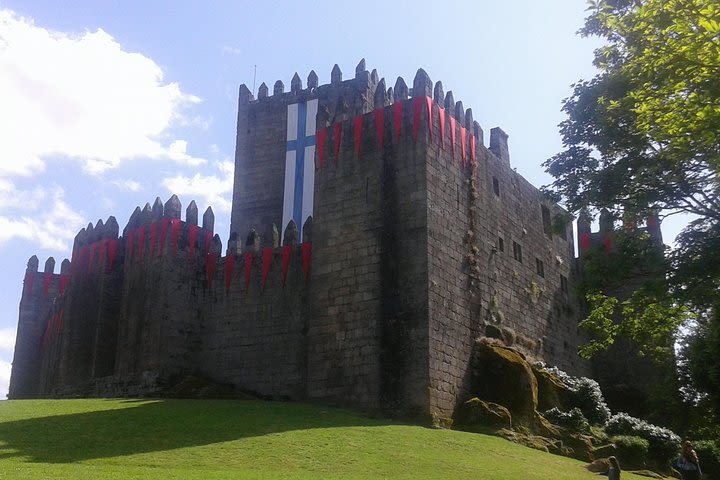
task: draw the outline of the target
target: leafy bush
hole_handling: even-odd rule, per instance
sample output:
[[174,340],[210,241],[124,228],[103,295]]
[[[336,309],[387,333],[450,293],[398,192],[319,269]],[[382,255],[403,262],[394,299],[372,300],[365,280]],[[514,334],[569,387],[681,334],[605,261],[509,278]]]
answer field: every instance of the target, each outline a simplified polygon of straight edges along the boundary
[[698,456],[701,468],[703,474],[708,476],[709,478],[720,479],[720,446],[717,442],[705,440],[706,441],[698,441],[693,443],[694,448]]
[[677,454],[681,440],[680,437],[670,430],[666,428],[656,426],[637,418],[624,413],[619,413],[612,416],[605,425],[605,429],[608,434],[615,435],[628,435],[637,436],[643,438],[649,442],[649,448],[648,455],[650,459],[656,467],[665,468],[670,460]]
[[611,441],[615,447],[615,454],[619,459],[622,468],[628,469],[641,469],[645,467],[648,458],[649,446],[649,441],[643,438],[636,436],[630,436],[620,435],[611,437]]
[[589,422],[594,425],[601,425],[607,422],[610,415],[610,411],[605,401],[598,383],[594,380],[586,377],[574,377],[561,370],[556,367],[546,367],[546,370],[555,375],[560,379],[570,392],[569,407],[576,407],[580,409],[582,413]]
[[544,412],[543,416],[552,423],[582,433],[590,434],[591,432],[589,423],[579,408],[574,408],[568,412],[563,412],[557,408],[553,408]]

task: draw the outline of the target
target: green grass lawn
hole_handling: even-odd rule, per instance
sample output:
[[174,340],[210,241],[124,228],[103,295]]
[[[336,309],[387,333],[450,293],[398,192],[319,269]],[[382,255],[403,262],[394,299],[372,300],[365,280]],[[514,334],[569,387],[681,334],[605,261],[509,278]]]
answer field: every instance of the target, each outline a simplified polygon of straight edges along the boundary
[[[370,419],[348,411],[300,404],[254,401],[170,400],[66,400],[0,401],[0,479],[264,479],[271,478],[328,479],[339,478],[362,479],[390,478],[407,479],[517,479],[530,480],[597,479],[602,477],[587,472],[581,462],[519,446],[496,437],[406,425],[386,420]],[[623,479],[641,478],[624,473]]]

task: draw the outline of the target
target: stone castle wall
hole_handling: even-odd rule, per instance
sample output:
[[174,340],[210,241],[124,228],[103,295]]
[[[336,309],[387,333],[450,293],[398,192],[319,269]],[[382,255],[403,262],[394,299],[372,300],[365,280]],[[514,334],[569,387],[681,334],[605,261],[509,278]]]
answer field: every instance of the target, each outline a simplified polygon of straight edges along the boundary
[[[224,257],[219,237],[212,235],[212,212],[207,212],[200,227],[194,201],[181,222],[178,198],[136,210],[120,238],[114,219],[82,230],[77,239],[67,275],[72,279],[62,294],[52,285],[47,295],[25,285],[10,393],[11,398],[81,395],[134,395],[155,392],[188,374],[199,374],[264,396],[312,400],[404,415],[448,415],[466,394],[466,377],[475,338],[488,334],[521,347],[528,355],[577,373],[586,369],[576,357],[578,308],[571,295],[575,279],[571,226],[555,229],[548,223],[566,214],[510,168],[506,134],[497,128],[491,132],[489,149],[483,145],[483,132],[466,109],[419,70],[411,90],[400,78],[391,89],[362,63],[352,79],[343,81],[338,68],[333,70],[331,85],[318,86],[312,72],[305,90],[295,76],[289,93],[277,83],[271,97],[263,83],[256,100],[243,85],[240,89],[231,237]],[[303,227],[303,238],[293,238],[293,226],[281,225],[288,103],[318,98],[318,129],[327,129],[322,167],[317,150],[313,219]],[[109,242],[117,242],[113,268],[109,268]],[[455,152],[451,145],[450,118],[456,119]],[[440,143],[440,114],[444,119],[444,132]],[[287,261],[288,273],[284,283],[281,272]],[[94,266],[87,265],[94,250]],[[334,143],[340,133],[337,156]]]

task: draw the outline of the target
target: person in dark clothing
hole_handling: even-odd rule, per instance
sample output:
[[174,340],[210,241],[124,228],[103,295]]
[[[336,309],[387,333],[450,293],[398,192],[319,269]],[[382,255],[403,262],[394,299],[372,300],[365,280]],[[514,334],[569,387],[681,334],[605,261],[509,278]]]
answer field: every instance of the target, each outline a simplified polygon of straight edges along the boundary
[[607,473],[608,480],[620,480],[621,476],[621,469],[618,461],[615,456],[610,456],[608,459],[610,466]]
[[684,440],[682,448],[682,453],[675,462],[675,466],[679,471],[683,480],[699,480],[702,474],[699,463],[698,457],[689,440]]

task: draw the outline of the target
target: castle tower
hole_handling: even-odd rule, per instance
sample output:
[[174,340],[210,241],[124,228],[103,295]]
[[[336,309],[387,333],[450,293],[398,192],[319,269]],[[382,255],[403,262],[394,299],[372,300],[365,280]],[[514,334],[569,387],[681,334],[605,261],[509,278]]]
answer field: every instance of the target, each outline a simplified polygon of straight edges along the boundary
[[[521,345],[529,354],[576,372],[585,368],[575,355],[579,339],[571,307],[574,303],[568,283],[574,279],[572,225],[568,222],[561,232],[552,230],[552,216],[567,215],[510,168],[507,133],[498,128],[491,129],[489,149],[483,143],[483,131],[469,110],[420,68],[410,87],[400,76],[390,88],[360,61],[353,78],[345,80],[338,65],[332,68],[330,84],[317,86],[316,75],[304,90],[296,74],[287,93],[277,81],[272,97],[262,84],[256,100],[244,85],[240,87],[231,232],[261,231],[267,224],[279,225],[283,244],[289,234],[303,242],[305,222],[312,219],[312,265],[307,296],[305,393],[308,398],[406,414],[413,412],[451,412],[464,391],[464,379],[475,339],[490,332],[510,344]],[[304,149],[299,162],[298,148]]]
[[11,392],[18,396],[166,395],[185,375],[197,375],[265,397],[314,401],[425,419],[450,416],[456,405],[471,395],[468,378],[476,339],[485,335],[521,349],[530,359],[542,360],[577,374],[586,367],[578,358],[577,305],[573,297],[574,268],[572,228],[566,212],[550,201],[511,168],[507,132],[491,128],[488,147],[472,111],[420,68],[410,83],[401,77],[388,81],[360,60],[351,79],[335,64],[326,85],[311,70],[305,86],[298,72],[288,82],[274,81],[272,95],[263,81],[255,97],[243,84],[239,90],[233,201],[227,250],[214,232],[214,213],[208,208],[200,221],[197,205],[190,201],[183,222],[181,201],[176,196],[135,209],[121,235],[113,218],[86,226],[75,239],[71,263],[64,262],[59,280],[50,273],[49,295],[40,299],[37,288],[48,276],[37,272],[37,260],[29,264],[21,312]]
[[38,354],[40,350],[52,307],[54,295],[57,289],[58,275],[54,274],[55,261],[51,256],[46,263],[44,272],[38,272],[39,259],[33,255],[28,262],[23,285],[14,356],[8,398],[12,399],[35,398],[40,396],[41,359]]

